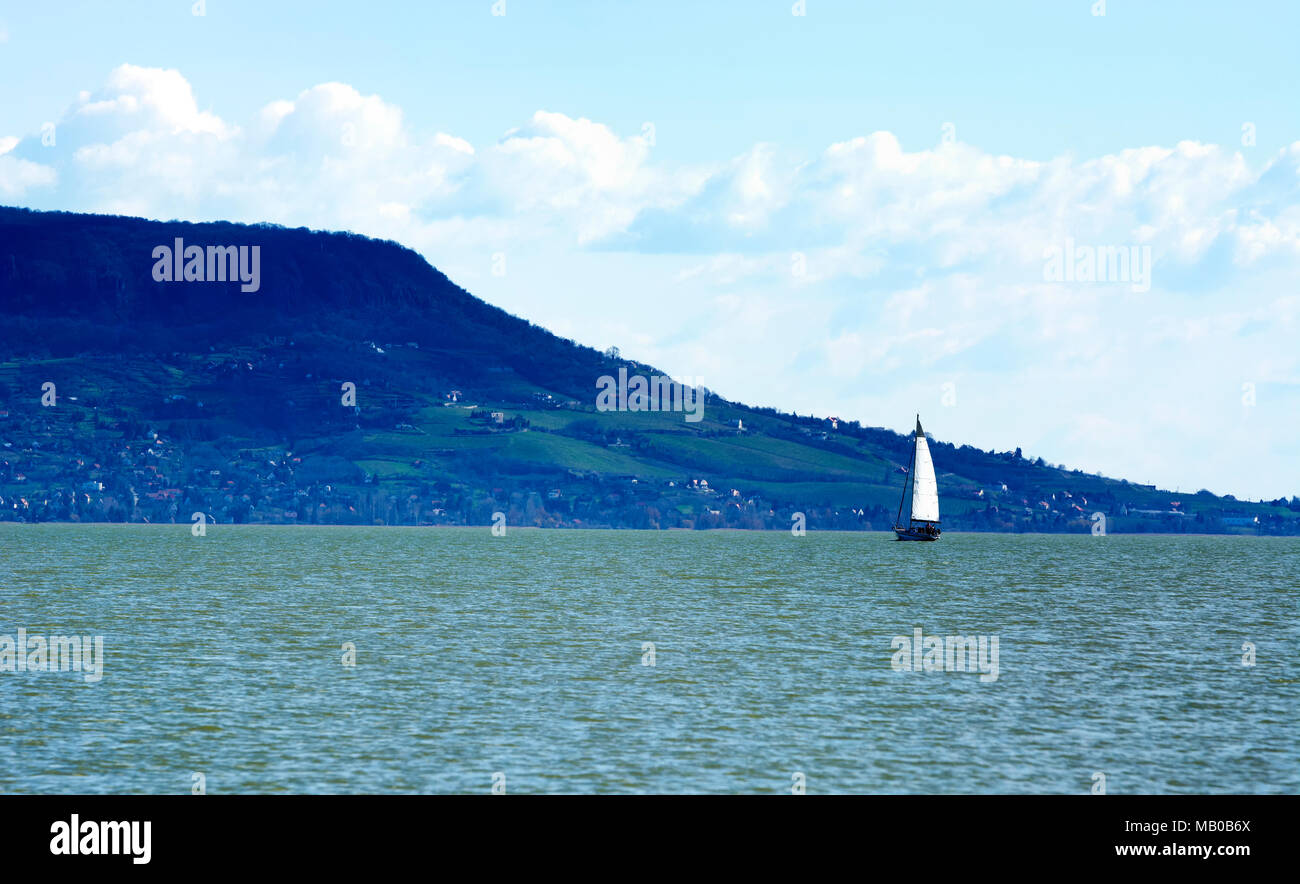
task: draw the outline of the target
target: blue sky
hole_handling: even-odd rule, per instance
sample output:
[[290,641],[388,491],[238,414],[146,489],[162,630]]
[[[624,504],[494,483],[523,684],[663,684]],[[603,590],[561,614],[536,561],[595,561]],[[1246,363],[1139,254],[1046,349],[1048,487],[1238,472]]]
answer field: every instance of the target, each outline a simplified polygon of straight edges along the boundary
[[[49,208],[345,228],[404,241],[477,295],[582,342],[622,351],[744,401],[904,428],[917,410],[938,438],[1040,455],[1050,461],[1190,491],[1200,487],[1252,497],[1300,494],[1300,398],[1295,281],[1300,270],[1300,52],[1300,5],[1191,3],[1084,2],[899,4],[806,0],[802,17],[791,2],[613,3],[506,1],[502,17],[489,1],[373,5],[362,15],[341,4],[208,0],[197,17],[192,2],[0,4],[0,203]],[[1151,254],[1150,284],[1047,280],[1044,255],[1067,244]]]

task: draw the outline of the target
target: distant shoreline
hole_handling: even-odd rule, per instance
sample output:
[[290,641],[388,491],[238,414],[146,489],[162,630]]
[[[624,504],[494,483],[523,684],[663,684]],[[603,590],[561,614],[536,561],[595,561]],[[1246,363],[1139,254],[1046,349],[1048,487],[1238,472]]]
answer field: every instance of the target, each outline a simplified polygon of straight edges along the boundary
[[[508,531],[551,532],[633,532],[645,534],[755,534],[770,535],[789,534],[789,529],[740,528],[728,527],[697,529],[676,527],[663,529],[620,527],[549,527],[508,525]],[[348,524],[256,523],[209,523],[206,529],[218,531],[225,528],[328,529],[379,529],[479,531],[491,529],[491,525],[374,525]],[[149,528],[188,529],[192,523],[162,523],[89,521],[85,522],[57,521],[32,522],[0,521],[0,529],[9,526],[35,527],[42,526],[111,526]],[[1227,537],[1288,539],[1300,536],[1287,534],[1180,532],[1109,532],[1105,537]],[[943,535],[980,536],[1091,537],[1088,532],[976,531],[945,529]],[[810,529],[809,534],[838,534],[891,535],[893,530]]]

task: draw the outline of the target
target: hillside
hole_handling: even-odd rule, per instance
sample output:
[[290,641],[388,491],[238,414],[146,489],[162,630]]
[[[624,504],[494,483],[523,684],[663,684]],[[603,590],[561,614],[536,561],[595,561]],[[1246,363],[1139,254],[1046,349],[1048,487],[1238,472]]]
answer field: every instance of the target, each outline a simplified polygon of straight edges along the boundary
[[[489,524],[497,511],[512,525],[669,528],[790,528],[792,512],[805,512],[809,528],[887,528],[894,516],[909,450],[907,437],[855,421],[795,416],[706,396],[702,420],[688,422],[680,412],[601,412],[595,408],[598,377],[658,372],[565,340],[472,297],[408,248],[364,237],[261,225],[193,224],[0,208],[0,520],[187,521],[199,510],[217,522]],[[1110,533],[1145,531],[1299,533],[1300,501],[1251,504],[1206,493],[1181,495],[1057,467],[1015,453],[994,453],[934,440],[945,528],[975,530],[1088,532],[1091,513],[1105,512]],[[258,290],[242,292],[240,282],[156,281],[154,249],[181,238],[186,245],[259,247]]]

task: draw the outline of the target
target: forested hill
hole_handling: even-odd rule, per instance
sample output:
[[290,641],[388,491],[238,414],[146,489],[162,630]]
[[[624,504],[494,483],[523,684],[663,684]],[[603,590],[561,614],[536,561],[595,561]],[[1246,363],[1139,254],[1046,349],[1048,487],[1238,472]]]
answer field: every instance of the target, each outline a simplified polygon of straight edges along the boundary
[[[603,361],[596,350],[579,347],[471,296],[411,250],[394,243],[343,233],[326,233],[268,225],[202,224],[0,208],[0,283],[4,296],[3,346],[16,353],[43,347],[50,356],[70,356],[88,352],[125,355],[262,343],[268,338],[321,335],[329,338],[416,342],[433,354],[453,352],[482,372],[502,366],[575,395],[589,393],[593,372],[603,373]],[[260,247],[260,289],[245,293],[238,282],[159,282],[154,280],[155,247],[172,247],[178,237],[186,245]]]
[[[802,512],[808,528],[887,528],[895,512],[910,448],[906,436],[868,425],[887,416],[798,417],[706,396],[700,421],[678,412],[597,411],[600,377],[657,374],[654,369],[565,340],[474,298],[408,248],[359,236],[262,225],[198,224],[0,208],[0,520],[188,521],[196,511],[223,522],[489,524],[501,512],[509,525],[781,528]],[[947,528],[1089,532],[1103,513],[1108,532],[1157,531],[1296,533],[1300,528],[1300,501],[1251,504],[1209,494],[1181,495],[1056,467],[1035,459],[935,441],[932,445]]]

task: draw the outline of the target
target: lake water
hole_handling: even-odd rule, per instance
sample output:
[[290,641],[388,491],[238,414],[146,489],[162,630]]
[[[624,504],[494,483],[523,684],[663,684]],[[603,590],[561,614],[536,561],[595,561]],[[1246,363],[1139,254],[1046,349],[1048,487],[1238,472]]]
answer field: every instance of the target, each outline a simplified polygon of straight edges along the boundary
[[[895,543],[885,534],[583,531],[376,528],[210,527],[204,538],[181,526],[0,525],[0,635],[103,635],[103,679],[72,671],[0,672],[0,792],[189,792],[197,771],[210,792],[488,792],[499,772],[508,792],[790,792],[799,772],[808,792],[966,793],[1087,792],[1104,772],[1107,792],[1300,792],[1300,540],[1232,537],[946,535],[936,544]],[[895,670],[893,642],[921,628],[926,636],[984,636],[998,639],[998,673]],[[1256,665],[1243,666],[1244,642],[1255,645]],[[345,641],[356,645],[355,666],[343,665]]]

